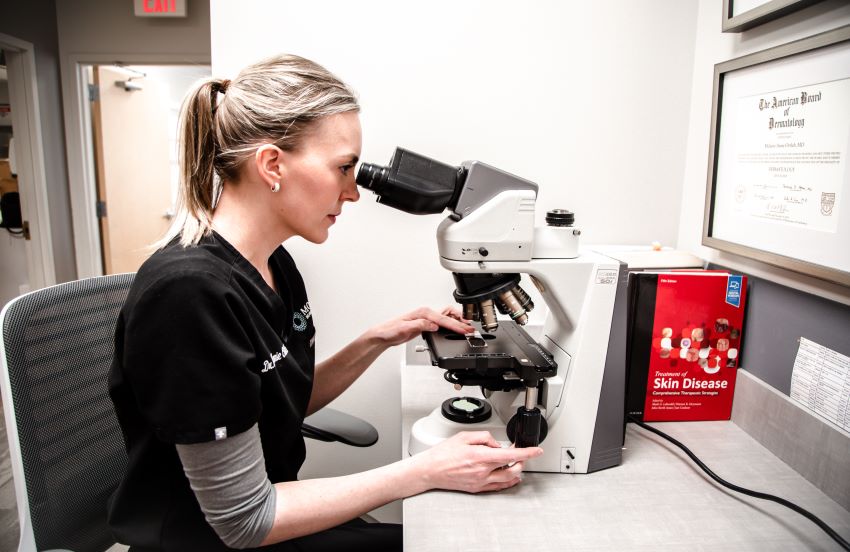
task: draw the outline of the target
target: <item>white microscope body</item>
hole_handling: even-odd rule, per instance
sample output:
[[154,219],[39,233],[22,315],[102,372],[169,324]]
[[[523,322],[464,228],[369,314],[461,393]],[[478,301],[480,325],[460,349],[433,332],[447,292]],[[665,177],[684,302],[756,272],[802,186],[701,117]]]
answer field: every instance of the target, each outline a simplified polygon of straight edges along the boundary
[[[521,407],[537,407],[549,432],[539,442],[545,454],[526,462],[525,470],[542,472],[587,473],[621,464],[624,432],[625,352],[625,268],[620,262],[597,253],[579,250],[579,230],[559,219],[561,211],[550,211],[552,225],[534,227],[537,185],[481,163],[467,161],[460,170],[463,175],[450,205],[454,212],[439,225],[437,236],[441,266],[457,275],[522,274],[529,276],[549,308],[539,343],[557,364],[557,372],[544,378],[509,391],[484,391],[494,413],[486,422],[460,423],[443,417],[440,407],[414,424],[408,449],[412,455],[460,431],[488,430],[500,441],[510,441],[505,427]],[[516,378],[516,374],[505,372],[504,379]]]

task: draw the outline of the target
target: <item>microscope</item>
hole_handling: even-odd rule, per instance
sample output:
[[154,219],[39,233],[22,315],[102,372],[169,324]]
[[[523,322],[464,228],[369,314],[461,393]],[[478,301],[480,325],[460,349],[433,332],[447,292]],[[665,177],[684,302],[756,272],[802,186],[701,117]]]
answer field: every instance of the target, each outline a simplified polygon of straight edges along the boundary
[[[625,427],[626,265],[601,254],[579,249],[579,232],[571,212],[557,208],[546,212],[546,226],[535,227],[536,184],[475,160],[452,166],[397,147],[388,166],[363,163],[357,172],[356,183],[376,193],[378,202],[412,214],[438,214],[449,208],[449,216],[438,226],[437,239],[441,265],[452,273],[456,288],[453,296],[478,331],[466,336],[445,330],[423,333],[432,364],[445,370],[444,378],[456,386],[480,386],[484,397],[453,397],[413,425],[408,449],[413,455],[462,430],[489,430],[498,441],[521,447],[542,445],[545,454],[526,463],[527,472],[588,473],[621,464]],[[539,291],[548,311],[539,342],[523,329],[534,304],[521,284],[525,275]]]

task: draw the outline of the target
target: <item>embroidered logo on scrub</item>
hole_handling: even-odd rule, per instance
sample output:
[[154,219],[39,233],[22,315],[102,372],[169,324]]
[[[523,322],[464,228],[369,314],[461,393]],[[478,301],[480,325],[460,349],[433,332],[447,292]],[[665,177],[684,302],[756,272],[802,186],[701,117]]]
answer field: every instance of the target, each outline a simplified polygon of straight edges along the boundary
[[298,311],[293,314],[293,328],[297,331],[302,332],[307,329],[307,321],[312,317],[311,308],[309,302],[306,302],[302,308]]
[[270,355],[270,360],[265,360],[263,369],[260,372],[265,373],[275,368],[277,362],[281,360],[287,356],[289,352],[285,344],[282,344],[280,352],[275,352]]

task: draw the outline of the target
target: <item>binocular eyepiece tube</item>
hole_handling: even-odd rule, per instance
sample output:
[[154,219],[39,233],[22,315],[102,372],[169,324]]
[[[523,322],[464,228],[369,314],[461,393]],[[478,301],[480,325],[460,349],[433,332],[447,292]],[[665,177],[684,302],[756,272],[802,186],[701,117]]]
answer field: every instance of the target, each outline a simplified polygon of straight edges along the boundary
[[463,168],[452,166],[401,148],[397,148],[388,166],[366,163],[361,163],[356,176],[357,185],[375,192],[378,202],[412,214],[436,214],[454,206],[465,181],[465,172]]

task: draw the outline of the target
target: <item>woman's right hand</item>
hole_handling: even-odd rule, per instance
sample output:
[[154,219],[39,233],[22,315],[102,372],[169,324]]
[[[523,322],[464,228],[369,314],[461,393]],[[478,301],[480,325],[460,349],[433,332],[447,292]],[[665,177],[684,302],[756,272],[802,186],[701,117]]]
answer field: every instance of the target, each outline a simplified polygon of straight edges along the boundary
[[543,449],[539,447],[517,448],[502,448],[488,431],[478,432],[462,432],[411,458],[418,468],[424,487],[422,491],[433,489],[455,490],[473,493],[501,490],[519,484],[524,461],[542,455]]

